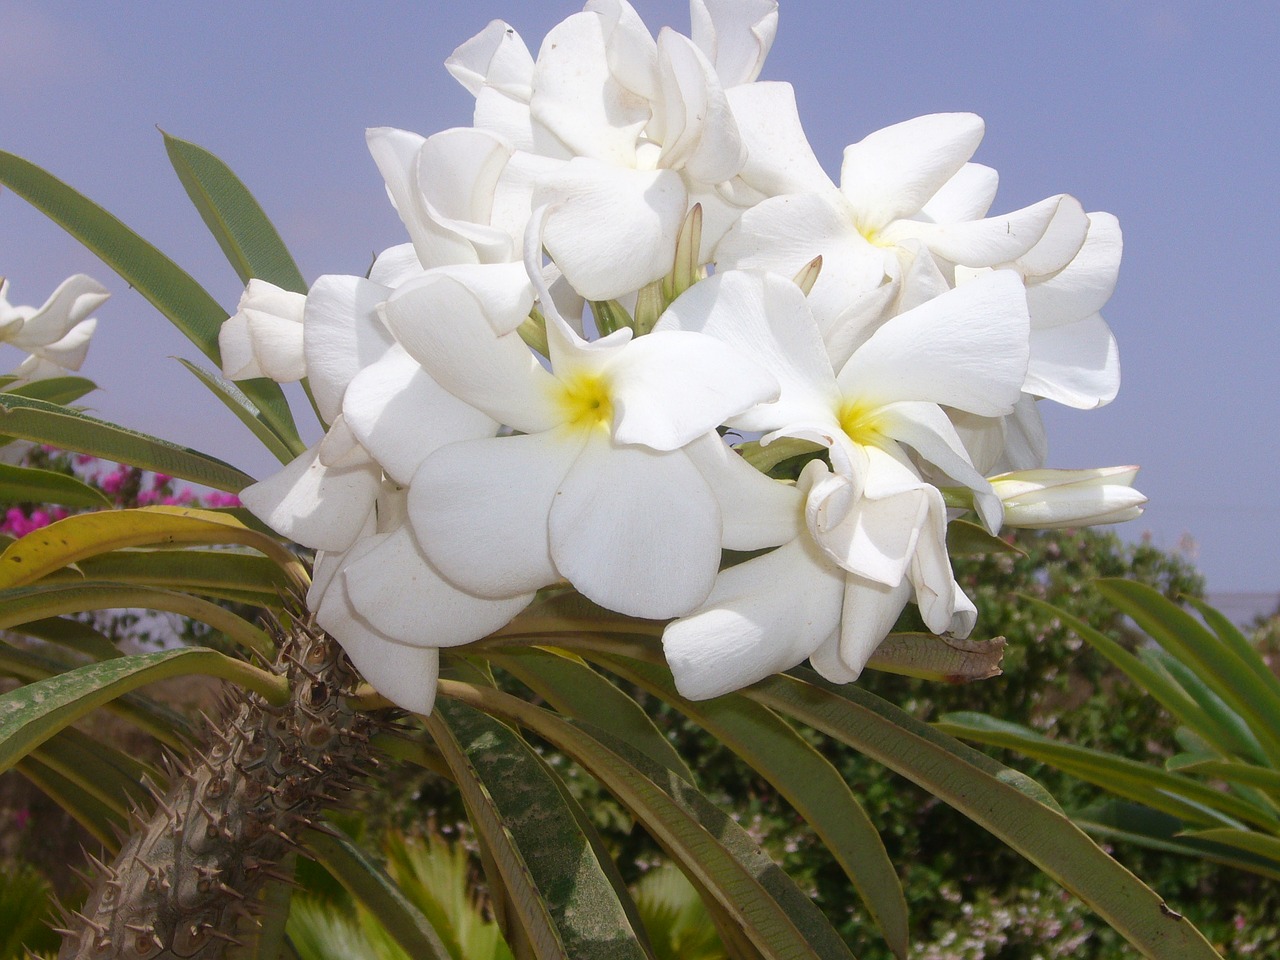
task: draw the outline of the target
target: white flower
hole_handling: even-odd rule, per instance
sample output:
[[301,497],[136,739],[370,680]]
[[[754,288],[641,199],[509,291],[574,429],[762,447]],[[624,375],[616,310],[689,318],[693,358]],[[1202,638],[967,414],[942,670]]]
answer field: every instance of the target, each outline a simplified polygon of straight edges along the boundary
[[[810,658],[815,670],[834,683],[855,680],[913,594],[931,630],[966,636],[976,620],[976,610],[955,582],[945,550],[945,522],[940,495],[926,506],[925,522],[913,528],[904,574],[895,584],[887,584],[847,571],[813,540],[811,520],[802,532],[779,548],[721,572],[708,599],[696,611],[667,625],[663,637],[664,652],[681,696],[699,701],[734,691]],[[806,466],[795,489],[788,488],[795,507],[812,515],[817,504],[830,499],[830,487],[847,484],[815,459]],[[903,527],[891,516],[877,516],[883,506],[893,513],[900,507],[893,495],[877,504],[874,490],[854,507],[870,540],[879,531],[897,535]]]
[[706,253],[745,207],[759,200],[807,158],[817,167],[800,128],[789,86],[754,83],[776,30],[776,5],[768,0],[739,3],[694,1],[694,40],[664,28],[655,40],[626,0],[590,0],[583,12],[569,17],[549,32],[535,61],[510,26],[496,21],[454,53],[448,68],[476,97],[475,125],[501,138],[516,151],[494,190],[511,196],[528,188],[532,207],[552,205],[543,236],[552,258],[582,297],[602,301],[632,293],[670,270],[678,231],[693,203],[701,204],[704,213],[703,244]]
[[280,382],[296,382],[307,375],[303,345],[303,318],[306,296],[285,290],[265,281],[251,278],[240,300],[236,313],[224,321],[219,331],[219,346],[224,376],[231,381],[264,377]]
[[88,316],[109,297],[109,291],[87,275],[77,274],[64,281],[41,307],[12,305],[7,301],[8,282],[0,279],[0,343],[8,343],[30,354],[13,372],[20,383],[66,375],[79,369],[83,362],[97,321]]
[[991,485],[1004,504],[1004,521],[1006,526],[1036,529],[1123,522],[1138,517],[1147,498],[1131,487],[1139,468],[1132,466],[1079,470],[1033,470],[1004,474],[990,478]]
[[[509,324],[495,324],[480,302],[433,275],[399,289],[385,306],[386,321],[400,342],[447,390],[520,433],[451,444],[428,456],[412,480],[408,508],[411,521],[429,558],[462,589],[484,596],[509,597],[567,578],[588,598],[619,612],[655,618],[673,616],[693,608],[705,598],[715,575],[725,534],[717,498],[687,447],[728,418],[775,394],[777,384],[755,364],[714,338],[667,329],[660,320],[653,333],[633,340],[628,328],[594,342],[585,341],[557,314],[541,279],[539,221],[531,226],[525,265],[542,292],[551,370],[544,369]],[[427,312],[438,312],[445,322],[426,324],[419,319]]]
[[811,306],[835,363],[839,364],[882,319],[939,295],[955,283],[949,275],[955,263],[977,268],[1007,262],[1025,254],[1045,233],[1063,197],[1053,197],[1013,213],[983,219],[995,193],[995,171],[968,161],[983,136],[983,121],[969,113],[924,116],[885,128],[846,148],[839,189],[819,171],[803,191],[767,199],[745,212],[714,252],[719,268],[764,268],[791,277],[816,256],[823,256],[822,271],[811,294]]

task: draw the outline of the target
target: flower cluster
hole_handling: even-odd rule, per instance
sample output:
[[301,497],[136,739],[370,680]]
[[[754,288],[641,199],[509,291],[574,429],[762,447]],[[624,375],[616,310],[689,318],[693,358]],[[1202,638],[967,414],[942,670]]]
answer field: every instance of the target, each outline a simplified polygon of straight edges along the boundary
[[11,374],[14,379],[10,387],[33,381],[66,375],[79,369],[85,358],[97,321],[88,316],[109,297],[108,291],[96,281],[84,274],[77,274],[64,281],[41,307],[13,305],[8,302],[8,281],[0,278],[0,344],[8,343],[29,354]]
[[[805,660],[833,681],[853,680],[910,601],[933,632],[967,636],[977,613],[950,570],[947,524],[968,509],[994,534],[1006,519],[1037,525],[1123,519],[1139,510],[1130,472],[1046,472],[1040,398],[1088,409],[1112,400],[1120,381],[1115,341],[1098,312],[1116,283],[1121,243],[1116,220],[1063,195],[992,217],[996,172],[971,161],[984,129],[973,114],[928,115],[875,132],[846,149],[838,186],[823,171],[805,137],[790,84],[757,80],[778,23],[774,0],[692,0],[692,31],[651,34],[626,0],[592,0],[549,32],[535,58],[511,26],[497,21],[457,49],[445,66],[476,98],[474,125],[423,136],[387,128],[368,130],[368,145],[411,241],[379,255],[368,277],[322,276],[303,297],[254,280],[220,336],[226,375],[307,381],[328,432],[306,454],[241,494],[246,506],[283,534],[318,551],[310,606],[376,688],[408,710],[431,710],[441,648],[473,642],[506,624],[545,586],[566,581],[596,604],[635,617],[668,620],[663,646],[681,693],[712,698]],[[724,551],[751,551],[751,559],[721,569]]]

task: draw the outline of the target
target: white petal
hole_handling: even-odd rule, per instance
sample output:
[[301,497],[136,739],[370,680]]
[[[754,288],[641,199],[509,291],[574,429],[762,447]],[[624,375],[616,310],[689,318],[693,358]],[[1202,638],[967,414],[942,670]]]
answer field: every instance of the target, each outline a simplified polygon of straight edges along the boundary
[[533,118],[578,157],[589,157],[629,167],[634,164],[636,139],[649,119],[648,101],[625,88],[611,71],[604,36],[605,21],[596,13],[584,12],[570,16],[547,32],[536,61],[530,107]]
[[510,598],[555,582],[559,577],[551,558],[547,521],[559,488],[582,447],[582,437],[554,432],[466,441],[445,446],[426,459],[410,486],[409,515],[420,546],[439,571],[462,589],[483,597]]
[[347,593],[356,612],[378,631],[400,642],[423,647],[451,647],[479,640],[509,622],[533,597],[532,592],[500,600],[477,597],[459,590],[440,576],[420,550],[409,527],[402,526],[391,533],[359,542],[350,552],[343,571]]
[[361,532],[374,505],[381,481],[381,472],[372,460],[345,467],[326,467],[319,462],[317,444],[270,477],[244,489],[240,494],[243,504],[256,516],[279,533],[299,543],[316,549],[338,551],[347,549]]
[[721,521],[716,501],[701,474],[683,451],[660,453],[641,447],[617,447],[601,432],[588,441],[557,492],[550,514],[551,553],[558,570],[591,600],[619,613],[655,619],[681,615],[697,607],[710,591],[721,556]]
[[920,528],[930,508],[929,488],[917,480],[914,486],[872,499],[864,495],[850,504],[846,488],[849,482],[846,478],[834,476],[815,486],[806,501],[806,521],[814,540],[833,563],[850,572],[890,587],[897,585],[903,578],[915,548]]
[[427,140],[419,135],[396,129],[383,127],[366,130],[367,146],[385,181],[388,194],[414,244],[422,264],[432,266],[448,263],[476,262],[478,256],[471,242],[435,222],[428,214],[419,189],[418,168],[418,155]]
[[510,25],[500,20],[493,20],[479,33],[458,47],[444,63],[449,73],[473,95],[478,96],[485,87],[494,88],[515,99],[522,99],[527,102],[531,94],[534,61],[522,39]]
[[1035,326],[1042,327],[1079,320],[1098,312],[1110,297],[1116,284],[1122,251],[1122,236],[1117,219],[1108,213],[1091,213],[1089,230],[1084,244],[1072,262],[1056,275],[1041,283],[1030,284],[1026,295]]
[[794,485],[771,479],[750,465],[714,432],[710,432],[685,447],[686,451],[716,497],[721,512],[723,547],[732,550],[754,550],[787,542],[800,535],[803,501]]
[[512,154],[510,145],[492,132],[470,128],[454,128],[434,134],[423,143],[413,160],[418,202],[427,219],[438,228],[431,231],[433,238],[441,231],[461,237],[475,249],[475,255],[458,255],[452,241],[438,245],[416,240],[422,265],[429,268],[475,261],[477,255],[482,262],[492,263],[510,260],[514,252],[514,238],[504,230],[491,225],[495,190]]
[[972,267],[991,266],[1010,262],[1026,255],[1043,237],[1059,208],[1063,197],[1051,197],[1036,204],[1011,213],[980,220],[943,224],[932,224],[919,221],[904,220],[893,224],[884,231],[885,241],[900,242],[908,238],[918,238],[937,256],[947,261]]
[[454,441],[493,436],[499,424],[484,413],[459,400],[439,385],[398,345],[378,362],[366,368],[353,379],[344,396],[342,415],[358,440],[394,480],[407,486],[423,460],[441,446]]
[[252,309],[241,309],[247,325],[249,341],[254,352],[258,368],[264,376],[281,383],[296,381],[307,375],[304,353],[304,324],[291,319]]
[[1035,469],[1042,468],[1047,461],[1047,436],[1035,397],[1025,393],[1010,416],[1004,418],[1003,427],[1005,442],[1004,454],[996,469],[1004,471]]
[[822,270],[809,297],[809,306],[823,334],[862,299],[877,290],[886,279],[886,252],[871,245],[857,230],[850,212],[838,191],[825,194],[806,194],[782,196],[766,200],[745,212],[716,248],[717,269],[763,269],[791,278],[817,256],[822,256]]
[[439,648],[409,646],[392,641],[377,631],[355,613],[345,595],[345,587],[335,582],[319,599],[319,604],[309,601],[319,624],[338,641],[360,674],[380,693],[403,709],[422,714],[429,714],[434,704],[439,668]]
[[922,216],[936,223],[948,223],[981,219],[985,217],[995,198],[998,186],[998,171],[984,165],[970,162],[966,164],[942,186],[924,206],[921,211]]
[[691,37],[714,65],[724,88],[750,83],[757,78],[776,35],[778,15],[777,0],[691,0]]
[[1031,330],[1031,357],[1024,389],[1027,393],[1053,400],[1078,409],[1092,409],[1107,404],[1116,397],[1120,384],[1120,374],[1117,343],[1110,329],[1101,316],[1096,314],[1077,322],[1059,324],[1051,327]]
[[736,124],[733,112],[711,64],[706,57],[691,41],[665,27],[659,39],[662,92],[665,104],[665,127],[662,133],[662,150],[659,161],[661,166],[684,170],[693,181],[714,184],[730,179],[742,169],[747,153]]
[[721,572],[707,601],[695,612],[668,625],[663,635],[664,652],[680,695],[699,701],[732,692],[800,663],[838,628],[845,575],[822,556],[804,536],[771,552]]
[[925,400],[988,416],[1008,414],[1020,395],[1028,358],[1029,322],[1021,279],[1011,271],[994,271],[886,322],[857,350],[837,376],[846,397],[880,405],[899,400]]
[[109,297],[109,292],[99,283],[86,275],[76,274],[63,281],[40,308],[27,318],[17,333],[8,337],[8,342],[21,349],[28,351],[55,343],[69,334],[73,328],[83,321]]
[[330,423],[341,411],[342,398],[348,384],[359,371],[384,355],[394,342],[377,315],[377,307],[391,292],[379,284],[357,277],[330,275],[320,277],[309,291],[304,316],[304,351],[310,386],[321,414]]
[[659,86],[657,60],[658,50],[652,36],[636,11],[626,0],[588,0],[583,10],[597,14],[600,18],[608,65],[612,76],[629,91],[646,100],[657,99]]
[[396,288],[421,273],[423,268],[416,251],[412,243],[404,243],[389,248],[377,256],[369,272],[369,280],[389,288]]
[[469,287],[445,270],[430,271],[396,291],[382,308],[386,324],[406,351],[419,362],[440,385],[460,399],[484,411],[495,420],[526,432],[545,431],[561,421],[550,400],[555,381],[516,333],[497,336],[490,312]]
[[736,417],[735,426],[748,431],[777,429],[795,421],[827,417],[840,401],[835,379],[823,343],[803,292],[792,282],[778,275],[725,269],[691,287],[667,309],[654,331],[673,330],[699,331],[724,342],[762,366],[777,381],[780,391],[776,401]]
[[968,161],[982,139],[984,128],[981,118],[967,112],[929,115],[902,122],[875,132],[845,149],[841,175],[841,190],[857,211],[859,225],[865,229],[882,229],[893,221],[916,214]]
[[46,346],[33,348],[35,354],[46,360],[56,364],[65,370],[72,371],[79,370],[87,354],[90,342],[97,325],[97,318],[93,318],[79,322],[60,339]]
[[1040,241],[1024,255],[1017,259],[1016,267],[1027,279],[1050,276],[1059,272],[1078,255],[1086,240],[1090,225],[1089,218],[1080,203],[1073,197],[1064,195],[1051,222]]
[[778,396],[778,383],[768,371],[732,346],[705,334],[672,330],[657,330],[630,343],[607,368],[614,413],[613,436],[620,444],[642,444],[657,450],[675,450],[741,412]]
[[751,83],[725,90],[741,137],[747,149],[747,158],[739,174],[740,178],[752,187],[768,196],[787,194],[832,191],[836,189],[816,158],[801,125],[792,84],[772,81]]
[[820,675],[831,682],[846,683],[857,679],[871,656],[892,628],[910,596],[910,582],[904,579],[893,587],[849,575],[846,579],[840,629],[838,634],[813,653],[810,663]]
[[670,170],[640,171],[610,166],[591,159],[575,158],[550,176],[533,195],[534,206],[552,205],[543,237],[548,251],[574,288],[589,300],[608,300],[634,291],[669,272],[673,264],[676,239],[686,214],[687,194],[679,174]]

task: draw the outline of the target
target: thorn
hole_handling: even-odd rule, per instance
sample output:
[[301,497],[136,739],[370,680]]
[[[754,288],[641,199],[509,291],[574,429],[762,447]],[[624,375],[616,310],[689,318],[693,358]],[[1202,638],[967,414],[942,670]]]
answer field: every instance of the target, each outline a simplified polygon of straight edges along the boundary
[[231,897],[240,901],[244,901],[246,898],[244,894],[230,886],[224,883],[219,883],[217,886],[218,890]]
[[207,935],[214,938],[230,944],[238,948],[245,946],[244,941],[214,928],[210,924],[205,924],[203,928]]
[[106,936],[109,928],[105,925],[94,921],[77,911],[72,911],[71,916],[78,920],[83,924],[94,932],[99,937]]

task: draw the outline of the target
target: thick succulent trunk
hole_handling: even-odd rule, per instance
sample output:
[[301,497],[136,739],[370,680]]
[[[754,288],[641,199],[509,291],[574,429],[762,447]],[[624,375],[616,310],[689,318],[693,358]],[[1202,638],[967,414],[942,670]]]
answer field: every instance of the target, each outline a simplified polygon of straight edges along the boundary
[[149,817],[144,815],[112,864],[103,867],[82,912],[72,915],[59,958],[196,958],[208,960],[225,957],[229,948],[256,935],[258,897],[269,880],[291,881],[275,868],[296,844],[296,835],[373,765],[367,750],[373,720],[350,707],[347,696],[359,678],[337,643],[309,622],[297,621],[280,637],[276,669],[290,678],[291,698],[285,706],[273,707],[253,693],[235,693],[220,725],[211,721],[209,746],[171,784]]

